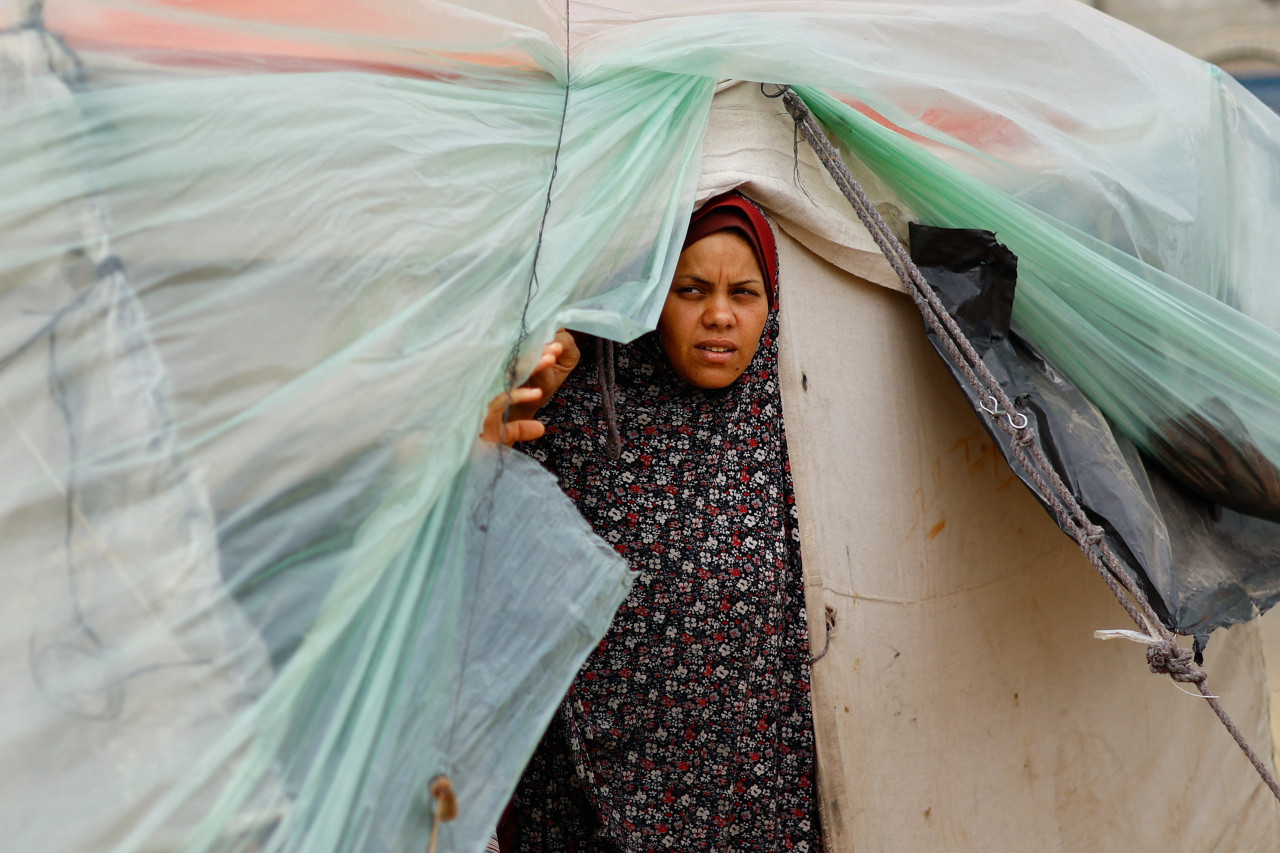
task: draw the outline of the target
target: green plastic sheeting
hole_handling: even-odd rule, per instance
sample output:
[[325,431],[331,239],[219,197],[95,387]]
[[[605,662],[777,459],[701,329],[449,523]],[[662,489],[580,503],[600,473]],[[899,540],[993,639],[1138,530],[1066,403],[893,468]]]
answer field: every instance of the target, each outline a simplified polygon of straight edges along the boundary
[[[1040,348],[1063,371],[1146,453],[1214,501],[1273,519],[1280,519],[1280,489],[1275,470],[1280,461],[1280,432],[1274,428],[1280,409],[1280,334],[1228,303],[1259,303],[1264,279],[1239,281],[1222,278],[1192,278],[1189,284],[1124,252],[970,176],[864,114],[820,92],[805,89],[803,96],[848,152],[877,173],[929,224],[992,230],[1019,257],[1019,284],[1014,307],[1014,327]],[[1225,103],[1239,92],[1216,81],[1208,91]],[[1211,240],[1218,222],[1205,222]]]
[[[524,375],[560,324],[624,340],[654,326],[696,193],[700,144],[718,78],[795,84],[839,141],[932,223],[991,228],[1023,258],[1016,325],[1150,452],[1192,411],[1239,456],[1280,461],[1276,288],[1280,121],[1214,70],[1073,0],[834,2],[543,2],[132,0],[0,1],[0,563],[6,571],[0,626],[0,832],[19,850],[424,850],[432,826],[431,779],[450,777],[462,814],[441,829],[441,850],[480,851],[565,686],[605,629],[631,578],[623,562],[591,533],[549,477],[517,453],[475,446],[486,401]],[[1213,479],[1179,433],[1166,462]]]

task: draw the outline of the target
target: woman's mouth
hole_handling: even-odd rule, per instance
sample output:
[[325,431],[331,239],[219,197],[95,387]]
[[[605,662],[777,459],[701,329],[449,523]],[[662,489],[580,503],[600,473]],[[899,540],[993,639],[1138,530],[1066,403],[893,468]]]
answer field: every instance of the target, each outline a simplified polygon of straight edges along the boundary
[[713,364],[725,364],[732,360],[736,352],[736,348],[732,344],[715,342],[717,343],[703,343],[694,346],[703,360]]

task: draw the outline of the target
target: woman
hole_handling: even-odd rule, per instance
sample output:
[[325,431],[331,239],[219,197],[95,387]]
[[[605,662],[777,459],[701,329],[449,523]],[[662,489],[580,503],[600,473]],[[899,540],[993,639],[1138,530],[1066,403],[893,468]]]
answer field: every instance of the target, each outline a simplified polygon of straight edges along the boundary
[[[819,850],[809,688],[808,646],[792,493],[777,380],[776,249],[769,225],[754,203],[735,193],[711,199],[694,216],[656,332],[618,349],[615,364],[605,346],[580,366],[573,340],[563,333],[546,351],[531,385],[512,392],[506,440],[541,436],[528,450],[549,468],[595,530],[626,558],[638,577],[605,638],[582,668],[533,758],[513,799],[514,831],[504,851]],[[486,432],[496,438],[506,400],[496,400]],[[546,427],[532,418],[538,403],[556,393],[543,411]]]

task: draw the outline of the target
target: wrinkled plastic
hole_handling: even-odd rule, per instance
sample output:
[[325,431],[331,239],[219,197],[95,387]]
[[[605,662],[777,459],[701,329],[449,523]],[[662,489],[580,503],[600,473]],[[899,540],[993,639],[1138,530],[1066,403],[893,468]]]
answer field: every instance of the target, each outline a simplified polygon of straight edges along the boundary
[[[1099,233],[1142,254],[1130,241],[1138,235],[1115,227],[1122,211],[1093,220],[1090,235],[1017,198],[973,177],[852,108],[812,91],[811,105],[838,137],[900,194],[924,221],[939,226],[992,229],[1018,256],[1020,285],[1013,326],[1045,353],[1133,442],[1185,485],[1213,502],[1268,519],[1280,520],[1280,439],[1272,426],[1280,412],[1280,336],[1262,270],[1238,279],[1259,255],[1270,256],[1273,249],[1254,248],[1246,232],[1228,241],[1220,232],[1217,215],[1233,220],[1239,213],[1211,207],[1200,226],[1206,253],[1228,252],[1232,269],[1210,269],[1196,256],[1178,258],[1179,243],[1193,244],[1191,233],[1177,226],[1158,236],[1169,244],[1154,259],[1167,269],[1149,265],[1100,239]],[[1262,181],[1254,189],[1241,188],[1240,204],[1280,204],[1280,190]],[[1219,109],[1237,90],[1220,82],[1206,89]],[[1245,109],[1240,104],[1239,122],[1275,126],[1276,116],[1259,116]],[[1247,160],[1249,135],[1231,137]],[[1044,192],[1021,193],[1040,202]],[[1177,267],[1187,281],[1168,274]]]
[[[1024,260],[1014,324],[1140,445],[1170,413],[1203,415],[1236,448],[1240,422],[1263,457],[1275,461],[1277,299],[1265,285],[1276,264],[1275,119],[1206,66],[1072,0],[905,2],[524,3],[403,0],[244,3],[233,0],[0,0],[0,458],[0,548],[9,589],[3,603],[0,828],[18,849],[423,849],[432,820],[425,782],[444,772],[458,789],[462,818],[442,828],[442,849],[476,850],[576,664],[604,630],[625,578],[535,471],[468,460],[486,401],[524,372],[558,323],[625,340],[653,326],[693,200],[699,147],[714,82],[721,76],[797,84],[834,133],[926,218],[994,229]],[[453,542],[468,530],[483,554]]]
[[[0,143],[0,301],[4,302],[0,526],[9,585],[0,650],[5,679],[1,826],[16,849],[420,849],[431,826],[430,777],[451,777],[462,814],[442,832],[450,850],[481,845],[574,671],[605,630],[630,581],[624,563],[593,535],[548,475],[510,451],[502,464],[467,465],[486,400],[518,375],[556,324],[574,319],[620,338],[636,332],[669,262],[712,80],[622,74],[582,96],[561,138],[564,87],[546,78],[507,88],[359,73],[163,75],[94,88],[64,45],[41,31],[6,32],[5,130]],[[663,102],[661,115],[631,111],[631,101]]]
[[[1195,636],[1198,651],[1203,649],[1213,629],[1246,621],[1280,601],[1280,524],[1220,508],[1181,485],[1143,455],[1058,369],[1010,328],[1010,306],[1015,304],[1016,258],[988,232],[968,229],[943,229],[911,225],[912,258],[1006,394],[1026,416],[1046,458],[1089,517],[1104,530],[1104,538],[1125,569],[1141,587],[1163,622],[1178,632]],[[1038,488],[1014,457],[1012,437],[985,414],[991,403],[972,388],[928,325],[925,331],[1011,467],[1039,500]],[[1051,506],[1045,510],[1061,524]]]

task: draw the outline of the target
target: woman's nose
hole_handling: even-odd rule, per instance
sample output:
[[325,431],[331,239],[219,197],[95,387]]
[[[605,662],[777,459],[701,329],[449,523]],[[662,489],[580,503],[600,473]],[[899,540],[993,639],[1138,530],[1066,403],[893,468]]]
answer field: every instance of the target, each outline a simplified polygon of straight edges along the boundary
[[734,318],[731,302],[727,295],[716,294],[709,302],[703,314],[704,325],[715,328],[725,328],[732,325]]

